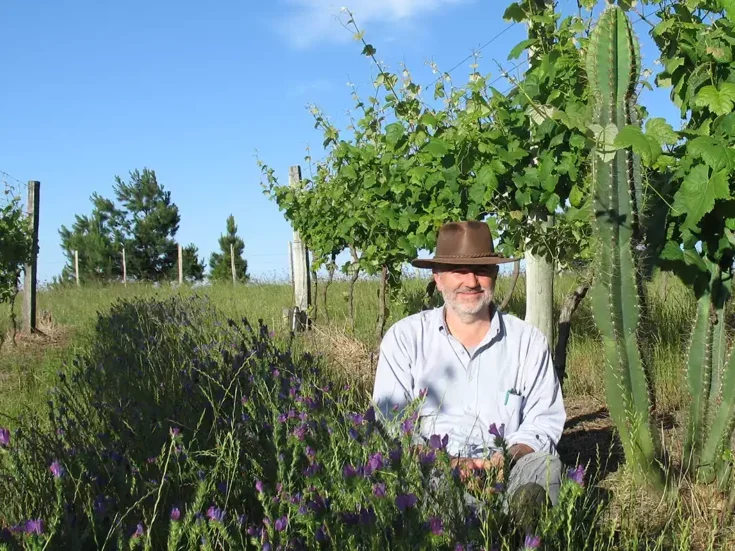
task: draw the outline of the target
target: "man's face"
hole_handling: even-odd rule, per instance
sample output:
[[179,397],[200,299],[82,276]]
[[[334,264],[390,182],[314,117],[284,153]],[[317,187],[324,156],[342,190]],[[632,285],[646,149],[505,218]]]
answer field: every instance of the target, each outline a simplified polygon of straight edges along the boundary
[[492,303],[498,270],[496,265],[485,266],[479,265],[467,265],[465,266],[451,266],[436,268],[433,275],[438,289],[442,294],[445,304],[457,314],[464,317],[476,315]]

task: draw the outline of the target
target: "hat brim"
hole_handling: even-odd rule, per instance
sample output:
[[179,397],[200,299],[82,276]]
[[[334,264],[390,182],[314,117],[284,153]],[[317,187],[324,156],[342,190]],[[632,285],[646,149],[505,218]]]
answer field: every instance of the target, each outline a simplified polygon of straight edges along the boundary
[[458,266],[467,265],[497,265],[516,261],[518,259],[501,256],[486,256],[482,257],[437,257],[429,259],[415,259],[410,263],[417,268],[432,268],[436,266],[447,266],[454,265]]

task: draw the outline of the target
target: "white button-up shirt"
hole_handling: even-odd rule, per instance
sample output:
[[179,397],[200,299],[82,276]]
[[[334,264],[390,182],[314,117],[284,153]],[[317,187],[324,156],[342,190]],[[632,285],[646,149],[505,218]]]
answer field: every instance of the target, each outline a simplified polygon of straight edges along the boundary
[[507,445],[526,444],[534,450],[554,454],[566,420],[562,394],[554,369],[548,341],[540,331],[523,320],[495,309],[487,335],[471,354],[449,332],[445,322],[444,306],[405,317],[390,327],[381,343],[373,394],[373,401],[384,417],[390,419],[400,414],[403,407],[426,391],[426,396],[419,413],[418,435],[427,439],[433,434],[449,436],[448,451],[457,457],[486,457],[496,450],[489,428],[494,422],[499,429],[503,424]]

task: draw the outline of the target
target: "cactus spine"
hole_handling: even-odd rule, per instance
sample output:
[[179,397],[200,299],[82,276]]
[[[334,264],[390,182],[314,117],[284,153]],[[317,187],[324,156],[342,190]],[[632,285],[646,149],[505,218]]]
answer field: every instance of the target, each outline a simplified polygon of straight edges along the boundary
[[624,11],[615,5],[607,5],[593,30],[586,55],[586,67],[593,99],[593,132],[597,135],[592,154],[595,218],[594,224],[599,238],[598,269],[592,292],[593,314],[603,338],[607,363],[606,388],[608,407],[618,429],[628,462],[636,473],[660,488],[664,482],[663,471],[658,463],[659,447],[650,425],[649,414],[651,406],[649,375],[641,353],[639,334],[640,310],[643,303],[642,286],[635,261],[635,243],[638,232],[637,207],[641,188],[639,163],[630,150],[615,149],[612,142],[618,130],[635,122],[635,89],[640,73],[640,46]]

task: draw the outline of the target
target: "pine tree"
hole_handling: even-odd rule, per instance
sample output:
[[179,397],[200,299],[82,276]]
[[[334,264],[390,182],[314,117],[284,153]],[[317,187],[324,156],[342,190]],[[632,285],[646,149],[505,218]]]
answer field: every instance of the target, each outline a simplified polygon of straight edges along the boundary
[[122,276],[121,250],[125,240],[121,227],[125,214],[116,208],[113,202],[94,193],[90,198],[93,204],[91,216],[75,215],[75,221],[71,229],[63,225],[59,231],[63,248],[68,262],[62,270],[61,281],[71,281],[74,277],[74,250],[78,253],[79,276],[81,281],[106,281]]
[[200,281],[204,279],[205,263],[205,259],[203,256],[200,261],[198,254],[198,248],[192,243],[182,248],[182,270],[184,279],[190,281]]
[[217,281],[232,280],[230,245],[233,245],[236,280],[240,282],[245,282],[249,280],[249,276],[247,272],[247,261],[243,258],[244,244],[243,240],[237,236],[237,228],[234,217],[231,214],[227,219],[227,234],[219,237],[219,245],[222,253],[212,253],[209,263],[211,272],[210,279]]
[[174,238],[179,228],[180,217],[177,206],[171,202],[171,194],[157,182],[155,172],[146,168],[141,174],[137,169],[130,173],[130,183],[125,183],[117,176],[114,189],[117,199],[126,210],[123,228],[129,239],[126,249],[128,273],[141,280],[158,281],[172,278],[177,273],[178,247]]

